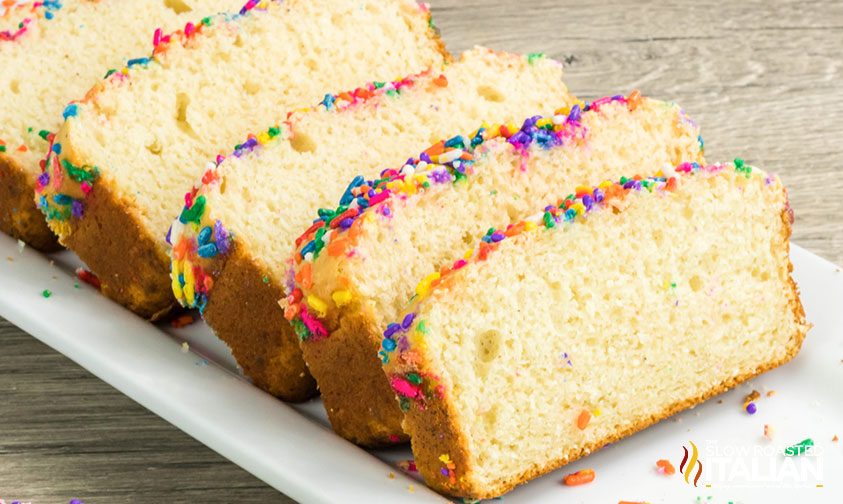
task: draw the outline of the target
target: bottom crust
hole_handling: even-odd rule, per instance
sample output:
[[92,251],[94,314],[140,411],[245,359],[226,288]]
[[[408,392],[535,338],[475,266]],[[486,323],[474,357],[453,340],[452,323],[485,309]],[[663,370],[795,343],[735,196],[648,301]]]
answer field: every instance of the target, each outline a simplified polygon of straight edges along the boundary
[[247,377],[251,378],[257,387],[288,402],[303,402],[317,395],[316,383],[306,367],[297,337],[289,323],[285,319],[277,301],[284,297],[282,289],[269,281],[264,282],[263,270],[235,244],[231,253],[222,264],[217,265],[218,271],[214,276],[214,282],[203,317],[218,337],[229,346],[235,359]]
[[54,252],[62,249],[57,238],[49,228],[43,215],[34,203],[35,183],[34,177],[30,174],[11,156],[0,154],[0,231],[21,240],[42,252]]

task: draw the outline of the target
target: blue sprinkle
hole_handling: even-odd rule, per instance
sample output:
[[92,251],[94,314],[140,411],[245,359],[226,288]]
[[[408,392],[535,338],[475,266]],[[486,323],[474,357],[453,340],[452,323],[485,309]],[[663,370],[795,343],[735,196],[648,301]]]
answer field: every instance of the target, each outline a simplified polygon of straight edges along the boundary
[[300,252],[302,257],[305,257],[308,253],[312,253],[315,249],[315,241],[310,241],[309,243],[302,248],[301,252]]
[[147,57],[142,57],[140,58],[136,58],[128,60],[127,65],[127,67],[132,68],[133,66],[140,65],[145,65],[149,63],[151,58]]
[[78,115],[78,104],[70,104],[66,106],[63,112],[63,119],[66,120],[71,117],[74,117]]
[[396,343],[394,340],[390,339],[383,339],[382,345],[384,349],[388,352],[394,351],[396,347]]
[[330,94],[326,94],[324,98],[321,103],[326,109],[326,110],[330,110],[333,106],[335,102],[335,98],[334,96]]
[[62,151],[62,147],[60,143],[57,143],[53,144],[52,150],[56,155],[60,155]]
[[207,258],[211,258],[216,256],[218,252],[217,246],[213,243],[209,243],[204,245],[203,245],[198,248],[197,252],[200,257]]
[[572,209],[574,208],[569,208],[565,213],[565,219],[569,221],[571,221],[577,216],[576,210]]
[[212,234],[212,230],[210,226],[206,226],[199,232],[198,236],[198,240],[199,244],[203,245],[208,243],[210,239]]
[[68,205],[72,203],[73,199],[69,196],[65,194],[57,194],[53,196],[53,200],[56,204],[61,205]]

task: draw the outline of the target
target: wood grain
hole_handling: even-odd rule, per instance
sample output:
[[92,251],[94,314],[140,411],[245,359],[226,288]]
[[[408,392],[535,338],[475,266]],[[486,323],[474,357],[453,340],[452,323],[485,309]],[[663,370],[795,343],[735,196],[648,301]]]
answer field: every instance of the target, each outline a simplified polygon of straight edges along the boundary
[[[843,84],[843,3],[836,0],[816,1],[766,0],[739,2],[704,0],[676,1],[664,6],[654,2],[588,0],[513,2],[469,0],[432,0],[435,20],[453,53],[477,44],[510,51],[543,52],[566,63],[566,81],[573,92],[586,99],[640,89],[647,95],[679,102],[702,126],[709,161],[739,158],[781,175],[788,185],[797,219],[793,241],[839,264],[843,264]],[[292,502],[5,321],[0,321],[0,498],[52,504],[80,497],[87,503],[170,502]]]

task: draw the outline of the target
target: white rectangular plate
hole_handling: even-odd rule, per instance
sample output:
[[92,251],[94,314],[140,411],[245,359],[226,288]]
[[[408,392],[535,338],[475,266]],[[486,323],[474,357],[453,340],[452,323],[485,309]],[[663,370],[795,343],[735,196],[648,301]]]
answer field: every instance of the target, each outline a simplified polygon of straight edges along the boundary
[[[406,447],[367,453],[331,433],[320,400],[291,407],[258,390],[240,376],[228,350],[201,321],[182,329],[149,324],[77,281],[74,271],[79,259],[67,252],[46,257],[0,234],[0,314],[176,426],[277,489],[302,502],[442,502],[446,499],[424,488],[416,474],[404,474],[397,463],[412,458]],[[808,319],[815,325],[796,360],[729,392],[515,490],[505,496],[506,503],[647,501],[652,502],[843,502],[843,273],[834,265],[794,245],[792,256]],[[695,442],[703,469],[697,488],[687,482],[678,471],[684,450]],[[591,467],[598,475],[593,483],[573,488],[560,484],[564,474]],[[807,438],[815,440],[816,452],[802,457],[784,457],[783,448]],[[762,393],[755,416],[742,410],[743,397],[755,388]],[[668,458],[678,470],[670,477],[656,473],[655,461]],[[762,437],[765,423],[776,429],[772,441]],[[53,293],[48,299],[41,295],[46,288]],[[190,351],[185,351],[181,343],[188,342]]]

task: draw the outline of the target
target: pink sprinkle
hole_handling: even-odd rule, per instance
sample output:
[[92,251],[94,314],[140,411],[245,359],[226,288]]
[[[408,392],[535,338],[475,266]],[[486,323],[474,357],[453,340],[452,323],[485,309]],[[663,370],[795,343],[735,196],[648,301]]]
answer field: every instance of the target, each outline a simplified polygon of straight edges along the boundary
[[384,192],[379,193],[369,199],[369,205],[370,207],[375,205],[388,198],[391,191],[387,190],[382,191]]
[[193,196],[191,192],[189,192],[185,194],[185,207],[187,208],[191,208],[193,204]]
[[414,398],[418,397],[421,393],[420,389],[403,378],[399,376],[393,376],[390,380],[392,388],[400,395],[405,397]]
[[153,45],[157,47],[160,44],[162,36],[163,33],[161,28],[157,28],[154,33],[153,40]]
[[92,186],[89,182],[86,181],[81,183],[80,188],[85,195],[88,195],[91,191],[93,187]]
[[324,325],[306,310],[302,310],[300,315],[303,323],[313,335],[313,339],[316,340],[327,337],[328,333]]
[[398,435],[392,434],[390,435],[389,436],[389,441],[393,443],[397,443],[400,441],[400,437]]
[[192,37],[195,32],[195,26],[192,22],[188,22],[185,27],[184,34],[185,32],[185,36],[189,38]]
[[466,260],[463,259],[457,260],[453,266],[453,270],[458,270],[466,266],[467,262]]

